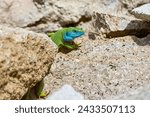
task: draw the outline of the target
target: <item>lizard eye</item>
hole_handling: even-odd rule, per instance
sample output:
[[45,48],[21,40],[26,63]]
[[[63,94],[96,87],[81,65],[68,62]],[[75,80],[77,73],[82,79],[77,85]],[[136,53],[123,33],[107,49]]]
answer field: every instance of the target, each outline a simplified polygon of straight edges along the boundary
[[77,32],[75,29],[74,32]]

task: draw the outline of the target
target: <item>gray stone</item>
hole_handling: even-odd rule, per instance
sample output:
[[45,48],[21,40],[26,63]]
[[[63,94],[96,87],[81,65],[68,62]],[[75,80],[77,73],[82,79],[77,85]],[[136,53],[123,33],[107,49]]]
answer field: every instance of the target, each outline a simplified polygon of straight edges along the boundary
[[40,19],[42,16],[39,12],[37,8],[33,3],[33,0],[0,0],[0,23],[4,24],[4,23],[8,24],[12,26],[24,27],[37,21],[40,20]]
[[130,35],[135,35],[141,37],[143,37],[150,33],[150,23],[145,21],[146,22],[138,20],[137,20],[133,18],[132,19],[130,18],[116,16],[100,13],[95,13],[95,15],[93,17],[93,24],[96,31],[97,32],[101,33],[106,34],[107,37],[118,37]]
[[141,87],[136,90],[134,90],[130,92],[126,93],[112,99],[126,100],[150,100],[150,84],[147,84]]
[[149,21],[150,23],[150,2],[149,4],[145,4],[132,10],[132,12],[135,16],[136,17],[146,21]]
[[131,10],[141,5],[148,3],[150,3],[150,0],[118,0],[125,5],[123,6],[125,7],[129,10]]
[[92,16],[93,12],[94,11],[106,13],[118,14],[122,15],[127,13],[127,11],[118,0],[80,0],[76,1],[72,0],[24,0],[26,1],[20,0],[1,0],[0,3],[0,23],[5,23],[11,25],[11,26],[24,27],[30,30],[38,32],[50,32],[55,31],[61,28],[62,27],[64,27],[72,25],[80,25],[87,22],[91,21]]
[[33,87],[34,86],[46,76],[49,72],[49,70],[54,58],[57,51],[57,47],[56,46],[47,36],[43,34],[39,34],[21,29],[19,28],[11,28],[4,26],[0,26],[0,99],[21,99],[28,89]]
[[[53,29],[52,27],[56,27],[55,29],[59,29],[60,27],[64,27],[72,25],[79,25],[81,26],[90,21],[91,21],[92,15],[94,11],[106,13],[118,14],[122,15],[127,13],[127,11],[118,0],[80,0],[76,1],[72,0],[57,0],[59,1],[53,0],[46,0],[44,5],[46,6],[39,9],[42,11],[44,11],[45,16],[42,18],[40,20],[41,23],[35,23],[35,27],[34,25],[29,28],[32,30],[39,31],[43,31],[45,32],[52,31],[48,29]],[[55,25],[51,25],[54,23],[55,23]],[[45,13],[46,10],[47,13]],[[85,27],[84,25],[83,27]],[[36,27],[38,28],[35,28]]]
[[72,86],[65,84],[67,85],[64,85],[60,88],[62,89],[60,89],[52,94],[53,95],[50,95],[45,99],[50,100],[83,100],[84,99],[83,95],[82,95],[74,90]]
[[[84,95],[84,99],[107,99],[125,93],[130,92],[150,82],[150,71],[149,73],[150,65],[150,50],[149,52],[150,47],[149,36],[142,38],[138,38],[134,36],[130,36],[120,37],[111,39],[107,39],[103,38],[99,39],[97,36],[95,40],[91,40],[86,36],[80,39],[82,40],[81,47],[77,50],[75,50],[67,53],[62,51],[57,54],[55,59],[52,65],[50,70],[54,78],[58,80],[56,84],[57,85],[61,86],[61,84],[69,84],[74,87],[76,91]],[[54,82],[52,87],[56,87]]]

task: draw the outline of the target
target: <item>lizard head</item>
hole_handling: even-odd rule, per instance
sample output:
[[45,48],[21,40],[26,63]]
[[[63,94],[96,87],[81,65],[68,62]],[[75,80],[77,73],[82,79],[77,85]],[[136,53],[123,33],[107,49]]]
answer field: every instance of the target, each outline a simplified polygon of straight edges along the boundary
[[84,33],[83,29],[75,27],[71,27],[67,29],[63,36],[64,40],[65,41],[69,41],[67,42],[74,40],[74,39],[83,35],[84,35],[85,31]]

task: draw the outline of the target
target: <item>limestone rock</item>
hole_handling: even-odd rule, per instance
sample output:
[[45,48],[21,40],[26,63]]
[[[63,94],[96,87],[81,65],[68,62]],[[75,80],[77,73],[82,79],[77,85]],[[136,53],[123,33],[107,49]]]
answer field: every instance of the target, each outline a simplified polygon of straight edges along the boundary
[[5,23],[13,26],[24,27],[35,22],[39,20],[42,16],[39,12],[37,8],[33,3],[33,0],[0,0],[0,23]]
[[61,28],[62,27],[69,26],[67,25],[77,24],[82,20],[86,21],[91,19],[91,14],[87,10],[89,5],[86,1],[82,1],[64,0],[59,1],[61,0],[55,1],[57,0],[45,0],[43,7],[42,6],[38,4],[37,6],[39,10],[43,13],[43,17],[36,23],[36,21],[33,25],[29,25],[28,29],[38,32],[43,32],[41,31],[48,32],[55,31]]
[[92,15],[94,11],[106,13],[119,14],[126,14],[127,11],[123,8],[122,4],[117,0],[79,0],[73,1],[75,0],[45,0],[44,7],[41,7],[41,5],[38,5],[40,10],[41,11],[45,14],[40,20],[39,22],[32,26],[32,24],[29,28],[29,29],[40,32],[41,31],[47,32],[52,30],[49,29],[54,29],[51,27],[55,27],[56,30],[60,28],[60,27],[64,27],[72,25],[81,25],[87,22],[91,21]]
[[123,6],[126,7],[130,10],[131,10],[137,7],[147,3],[150,3],[150,0],[118,0],[125,5]]
[[121,95],[114,98],[112,99],[126,100],[150,100],[150,84],[147,84],[139,88],[138,89],[131,92],[126,93]]
[[57,83],[53,83],[53,88],[56,85],[69,84],[74,87],[75,90],[80,93],[83,94],[85,99],[107,99],[125,93],[130,92],[150,82],[150,71],[149,73],[150,65],[150,47],[149,36],[142,38],[138,38],[134,36],[124,36],[126,37],[121,37],[110,39],[103,39],[105,38],[98,39],[98,37],[94,40],[90,39],[87,37],[83,37],[82,40],[84,40],[81,45],[81,47],[77,50],[72,51],[67,53],[59,52],[56,56],[53,64],[52,65],[50,70],[54,77],[58,80]]
[[117,0],[75,0],[77,1],[71,0],[0,0],[0,23],[5,23],[11,25],[11,26],[24,27],[33,31],[40,32],[50,32],[55,31],[61,28],[62,27],[70,26],[71,25],[79,25],[85,22],[87,22],[91,21],[92,16],[93,12],[94,11],[106,13],[119,14],[126,14],[127,10],[124,9],[121,3]]
[[28,89],[33,87],[36,83],[43,79],[49,72],[50,67],[53,61],[55,55],[57,51],[57,47],[56,46],[47,36],[43,34],[39,34],[21,29],[19,28],[11,28],[4,26],[0,26],[0,99],[21,99],[23,95],[27,92]]
[[135,35],[141,37],[143,37],[150,33],[150,23],[145,21],[145,22],[143,21],[122,17],[115,16],[107,14],[99,13],[95,13],[95,15],[93,17],[94,20],[93,21],[94,27],[96,31],[97,32],[101,33],[106,34],[107,37],[117,37],[131,35]]
[[149,21],[150,23],[150,3],[148,4],[146,4],[136,8],[132,10],[132,12],[136,17],[146,21]]
[[49,95],[47,98],[47,100],[83,100],[84,99],[83,95],[82,95],[74,90],[72,86],[65,84],[67,85],[64,85],[60,88],[62,89],[60,89],[52,94],[53,95]]

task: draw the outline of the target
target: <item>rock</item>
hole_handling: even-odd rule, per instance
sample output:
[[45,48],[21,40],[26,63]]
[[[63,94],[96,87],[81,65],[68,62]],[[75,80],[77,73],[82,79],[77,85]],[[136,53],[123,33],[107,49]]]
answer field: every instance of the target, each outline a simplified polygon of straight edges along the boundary
[[44,4],[45,0],[33,0],[33,2],[37,2],[39,4]]
[[146,21],[149,21],[150,23],[150,3],[148,4],[146,4],[136,8],[132,10],[132,12],[135,16],[136,17]]
[[[55,27],[56,30],[60,28],[61,27],[75,26],[83,24],[83,25],[88,22],[91,21],[92,15],[94,11],[106,13],[118,14],[122,15],[127,13],[127,10],[124,9],[121,3],[117,0],[98,0],[100,1],[94,0],[80,0],[76,1],[72,0],[57,0],[59,1],[53,0],[45,0],[45,2],[44,7],[40,7],[39,5],[40,11],[43,11],[45,15],[41,18],[39,22],[32,26],[32,24],[29,28],[32,30],[40,32],[41,31],[47,32],[52,30],[48,30],[50,29],[54,29],[51,27]],[[54,24],[56,25],[51,25]],[[45,13],[46,12],[48,13]]]
[[147,3],[150,3],[150,0],[120,0],[120,2],[124,4],[124,8],[125,7],[130,10],[131,10],[136,7],[140,6]]
[[[60,24],[58,23],[52,23],[48,22],[46,23],[35,25],[31,25],[25,28],[28,30],[33,31],[39,33],[41,33],[46,32],[44,33],[54,32],[62,28]],[[42,22],[42,21],[41,20],[41,22]]]
[[83,95],[82,95],[74,90],[72,86],[65,84],[67,85],[64,85],[60,88],[62,89],[60,89],[52,94],[53,95],[49,95],[47,98],[47,100],[83,100],[84,99]]
[[[76,26],[91,21],[92,15],[94,11],[105,13],[119,14],[122,15],[127,13],[127,10],[123,8],[122,3],[117,0],[98,0],[100,1],[94,0],[80,0],[76,1],[72,0],[24,0],[26,1],[18,0],[1,0],[0,3],[0,23],[4,24],[4,23],[17,27],[23,27],[33,31],[40,32],[52,32],[57,30],[61,28],[61,27]],[[25,7],[29,6],[28,7],[28,8]]]
[[148,85],[144,85],[144,86],[137,89],[138,90],[132,90],[134,91],[124,94],[123,94],[119,96],[114,98],[114,99],[125,100],[150,100],[150,84],[146,84]]
[[127,18],[123,17],[114,16],[106,14],[99,13],[95,13],[95,15],[93,17],[94,20],[93,21],[94,27],[96,31],[97,32],[101,33],[106,34],[107,37],[118,37],[130,35],[134,35],[139,37],[143,37],[150,33],[150,23],[145,21],[146,22],[134,19]]
[[24,27],[28,26],[29,24],[33,24],[35,22],[39,21],[42,16],[44,16],[40,14],[36,6],[34,5],[33,0],[0,0],[0,22],[1,24],[5,23],[11,25],[11,26]]
[[39,34],[21,29],[19,28],[11,28],[4,26],[0,26],[0,99],[21,99],[28,89],[33,87],[37,83],[40,81],[48,74],[55,55],[57,51],[57,47],[56,46],[47,36],[43,34]]
[[29,25],[28,29],[33,30],[37,32],[43,32],[41,31],[48,32],[55,31],[61,28],[61,27],[65,27],[70,25],[77,24],[81,21],[85,22],[90,20],[91,18],[91,14],[87,10],[89,5],[88,4],[86,1],[78,1],[78,2],[71,0],[63,0],[59,1],[53,0],[45,0],[44,7],[41,7],[41,5],[38,5],[38,9],[44,14],[42,18],[37,22],[33,23],[33,25]]
[[[57,85],[61,86],[61,84],[69,84],[74,87],[75,90],[80,93],[83,94],[85,99],[107,99],[116,96],[118,96],[125,93],[130,92],[150,82],[150,71],[149,73],[150,65],[150,47],[149,36],[142,38],[138,38],[134,36],[127,36],[121,37],[111,39],[107,39],[103,38],[99,39],[97,36],[95,40],[92,40],[87,37],[83,37],[82,40],[85,40],[81,43],[81,47],[77,50],[72,51],[67,53],[59,52],[56,56],[50,70],[52,74],[55,79],[60,79],[56,84]],[[54,87],[55,87],[55,83],[53,83]]]

